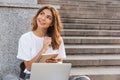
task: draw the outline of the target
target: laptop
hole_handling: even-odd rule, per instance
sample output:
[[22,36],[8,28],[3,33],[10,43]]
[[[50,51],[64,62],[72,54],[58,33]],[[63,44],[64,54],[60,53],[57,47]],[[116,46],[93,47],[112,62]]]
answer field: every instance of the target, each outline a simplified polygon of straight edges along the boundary
[[68,80],[69,78],[71,67],[71,63],[60,63],[62,64],[58,63],[34,63],[32,64],[31,73],[30,80]]

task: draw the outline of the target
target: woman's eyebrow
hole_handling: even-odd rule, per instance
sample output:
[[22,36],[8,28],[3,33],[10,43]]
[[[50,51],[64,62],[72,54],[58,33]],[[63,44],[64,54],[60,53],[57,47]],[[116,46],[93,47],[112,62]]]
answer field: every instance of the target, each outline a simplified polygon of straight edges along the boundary
[[[48,14],[46,15],[52,18],[52,15]],[[46,13],[43,11],[42,11],[45,15],[47,12]]]
[[48,14],[46,15],[52,18],[52,15]]
[[42,11],[39,13],[43,13],[46,14],[44,13],[46,12]]
[[46,15],[51,18],[53,17],[50,15]]

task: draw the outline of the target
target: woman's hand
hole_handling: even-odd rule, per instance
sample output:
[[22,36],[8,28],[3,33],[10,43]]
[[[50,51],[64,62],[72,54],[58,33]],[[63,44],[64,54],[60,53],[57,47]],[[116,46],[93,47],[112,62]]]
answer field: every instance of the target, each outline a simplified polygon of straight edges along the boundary
[[44,40],[43,44],[43,48],[47,50],[49,46],[49,44],[50,46],[52,41],[51,37],[45,37]]
[[54,58],[46,60],[46,63],[62,63],[62,59],[57,59]]

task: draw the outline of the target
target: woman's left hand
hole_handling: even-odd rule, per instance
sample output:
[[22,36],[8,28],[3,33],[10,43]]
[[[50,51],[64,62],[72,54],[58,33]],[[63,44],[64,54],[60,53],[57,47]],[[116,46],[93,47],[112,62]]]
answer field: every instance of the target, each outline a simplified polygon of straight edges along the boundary
[[46,63],[62,63],[62,59],[57,59],[54,58],[46,60]]

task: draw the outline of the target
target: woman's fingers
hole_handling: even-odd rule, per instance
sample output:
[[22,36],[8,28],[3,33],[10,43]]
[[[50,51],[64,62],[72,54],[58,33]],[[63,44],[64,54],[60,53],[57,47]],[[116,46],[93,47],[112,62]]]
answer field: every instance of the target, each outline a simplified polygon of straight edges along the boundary
[[43,44],[43,47],[46,48],[50,45],[51,45],[52,40],[51,37],[45,37]]
[[55,63],[59,62],[55,59],[49,59],[45,61],[48,63]]

